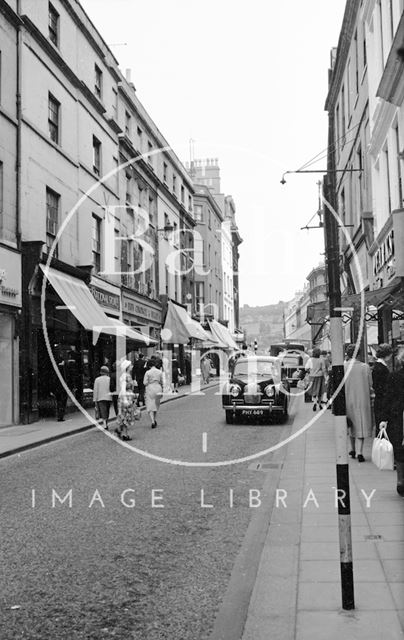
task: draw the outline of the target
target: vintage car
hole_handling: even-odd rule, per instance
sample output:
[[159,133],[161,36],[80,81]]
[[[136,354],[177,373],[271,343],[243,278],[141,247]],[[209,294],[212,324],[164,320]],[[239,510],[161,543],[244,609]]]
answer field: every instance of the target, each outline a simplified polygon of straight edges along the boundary
[[276,419],[281,422],[285,421],[288,416],[289,384],[286,378],[282,379],[281,361],[277,358],[269,356],[248,356],[237,359],[230,372],[229,381],[224,384],[222,394],[222,403],[225,410],[227,424],[233,424],[238,417],[268,423]]

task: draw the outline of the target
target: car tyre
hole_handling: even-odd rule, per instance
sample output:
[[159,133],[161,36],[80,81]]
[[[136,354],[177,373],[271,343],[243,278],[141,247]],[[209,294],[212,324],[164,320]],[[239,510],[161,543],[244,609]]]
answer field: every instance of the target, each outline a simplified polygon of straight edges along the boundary
[[226,410],[225,415],[226,413],[226,424],[233,424],[234,422],[234,415],[232,410]]

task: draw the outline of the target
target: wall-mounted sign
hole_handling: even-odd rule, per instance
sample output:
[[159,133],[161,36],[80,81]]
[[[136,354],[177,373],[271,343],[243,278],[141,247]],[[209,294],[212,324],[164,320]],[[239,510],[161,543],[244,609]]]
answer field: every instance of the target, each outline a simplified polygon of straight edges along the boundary
[[19,307],[21,306],[21,256],[16,252],[9,250],[4,247],[0,247],[0,303],[7,305]]
[[404,277],[404,209],[397,209],[392,212],[393,222],[394,236],[395,240],[396,252],[395,259],[396,275],[400,277]]
[[395,238],[395,233],[393,229],[390,229],[383,240],[372,258],[373,268],[373,289],[378,289],[387,286],[393,279],[396,275]]
[[101,306],[110,308],[115,310],[119,312],[120,308],[120,296],[109,292],[105,290],[90,284],[89,287],[92,294],[95,299]]
[[391,262],[394,257],[394,232],[392,228],[388,233],[373,257],[373,275],[376,277],[384,267],[389,266]]
[[137,300],[124,296],[122,298],[123,309],[123,313],[126,313],[132,316],[146,320],[148,322],[152,322],[157,324],[161,324],[161,310],[152,307],[146,304],[137,301]]

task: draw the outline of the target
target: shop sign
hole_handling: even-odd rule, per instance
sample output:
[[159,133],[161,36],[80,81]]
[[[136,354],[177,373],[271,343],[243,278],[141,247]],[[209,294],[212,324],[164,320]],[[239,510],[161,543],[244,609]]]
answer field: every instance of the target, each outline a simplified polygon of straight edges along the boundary
[[147,305],[141,303],[131,298],[124,297],[122,298],[123,304],[123,312],[133,316],[147,320],[153,322],[157,324],[161,324],[161,311]]
[[396,276],[400,277],[404,277],[404,209],[397,209],[392,212],[395,243],[397,250],[395,257]]
[[373,257],[373,274],[376,279],[382,270],[386,270],[386,279],[389,280],[395,275],[394,260],[394,231],[391,229],[376,252]]
[[0,250],[0,303],[2,304],[20,307],[21,305],[21,258],[19,254],[1,247]]
[[101,306],[110,308],[119,312],[120,308],[120,296],[109,292],[91,284],[89,287],[92,294],[95,299]]

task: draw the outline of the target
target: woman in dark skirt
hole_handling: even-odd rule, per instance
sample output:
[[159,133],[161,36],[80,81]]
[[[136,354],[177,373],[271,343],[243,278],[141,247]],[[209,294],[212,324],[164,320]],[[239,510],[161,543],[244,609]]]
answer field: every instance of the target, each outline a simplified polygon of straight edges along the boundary
[[317,405],[321,409],[323,403],[322,398],[325,388],[325,366],[324,361],[321,357],[321,351],[317,348],[313,348],[312,357],[306,362],[306,370],[308,370],[310,383],[309,388],[313,401],[313,411],[316,411]]
[[376,357],[377,359],[372,369],[372,375],[373,389],[375,394],[374,403],[374,411],[376,427],[376,435],[379,429],[379,425],[383,418],[383,406],[387,380],[390,372],[389,370],[392,360],[392,347],[388,344],[380,344],[376,351]]
[[397,370],[389,374],[386,383],[386,388],[382,412],[383,420],[380,424],[381,428],[387,426],[387,433],[394,449],[394,456],[397,473],[397,491],[401,497],[404,497],[404,443],[403,423],[404,401],[404,348],[397,356]]

